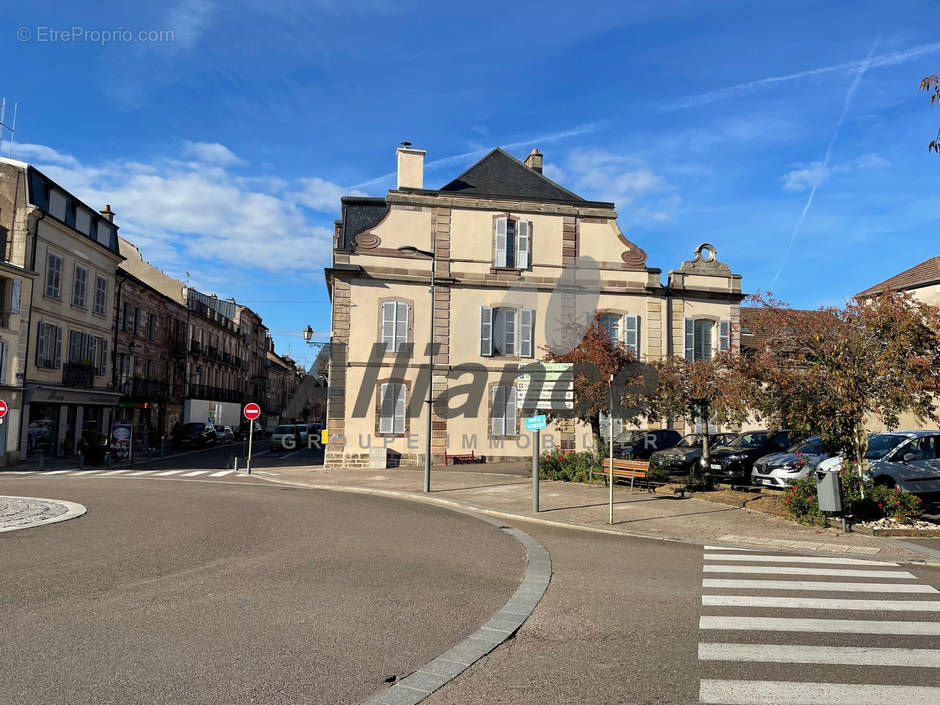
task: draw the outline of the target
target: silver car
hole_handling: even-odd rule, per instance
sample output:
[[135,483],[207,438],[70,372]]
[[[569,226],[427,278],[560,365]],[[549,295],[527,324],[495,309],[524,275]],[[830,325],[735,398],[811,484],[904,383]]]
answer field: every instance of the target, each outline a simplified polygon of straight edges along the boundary
[[[869,460],[868,480],[880,485],[895,487],[911,494],[926,494],[940,491],[940,431],[898,431],[872,435],[869,439],[869,447],[865,457]],[[841,456],[836,456],[821,463],[818,470],[837,471],[841,464]]]
[[754,463],[751,474],[751,484],[781,488],[786,488],[792,483],[809,475],[818,464],[831,455],[824,450],[820,437],[812,437],[806,441],[783,452],[774,453],[761,457]]

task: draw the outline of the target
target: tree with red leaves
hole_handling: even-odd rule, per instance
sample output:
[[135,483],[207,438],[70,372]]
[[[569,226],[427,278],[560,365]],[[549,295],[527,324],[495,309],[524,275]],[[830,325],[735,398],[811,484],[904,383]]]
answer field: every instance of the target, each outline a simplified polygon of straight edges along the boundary
[[753,381],[751,402],[761,415],[801,436],[819,435],[830,451],[842,454],[844,467],[865,471],[868,441],[864,423],[868,416],[878,417],[888,428],[896,428],[901,414],[908,413],[923,421],[939,422],[937,401],[940,390],[940,319],[937,308],[919,301],[906,292],[890,292],[853,301],[843,308],[828,307],[813,311],[794,310],[769,296],[756,295],[754,299],[759,305],[753,331],[764,335],[767,343],[746,360],[745,370]]

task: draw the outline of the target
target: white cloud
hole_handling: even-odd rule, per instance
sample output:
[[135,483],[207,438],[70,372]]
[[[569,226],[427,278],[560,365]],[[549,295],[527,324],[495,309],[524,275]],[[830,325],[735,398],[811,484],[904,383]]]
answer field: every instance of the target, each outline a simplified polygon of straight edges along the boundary
[[355,189],[346,189],[334,183],[315,177],[301,179],[303,190],[292,194],[298,203],[313,210],[324,212],[336,212],[339,206],[340,198],[345,195],[354,195],[361,196],[366,194]]
[[890,166],[890,161],[878,154],[873,152],[860,156],[855,162],[855,167],[858,169],[884,168]]
[[174,32],[174,39],[173,46],[188,50],[197,43],[208,27],[210,17],[214,10],[212,3],[207,0],[183,0],[168,10],[167,21],[168,28]]
[[246,163],[228,148],[219,143],[215,143],[184,141],[183,154],[199,162],[224,166],[228,166],[238,164]]
[[30,161],[32,160],[67,166],[78,166],[78,162],[73,156],[59,152],[54,149],[44,145],[25,143],[14,144],[14,158],[24,161]]
[[797,192],[812,188],[819,185],[823,181],[831,174],[830,170],[823,162],[813,162],[804,167],[792,170],[784,177],[785,181],[783,187],[784,190],[790,192]]
[[150,163],[111,161],[88,165],[44,145],[33,145],[30,152],[41,171],[96,209],[111,203],[122,236],[139,246],[146,260],[181,277],[185,270],[199,271],[204,279],[231,277],[232,266],[253,270],[283,271],[298,275],[317,272],[328,262],[332,239],[332,218],[312,222],[303,208],[314,202],[318,210],[338,213],[342,189],[316,176],[291,185],[276,177],[245,178],[231,174],[225,167],[167,158]]

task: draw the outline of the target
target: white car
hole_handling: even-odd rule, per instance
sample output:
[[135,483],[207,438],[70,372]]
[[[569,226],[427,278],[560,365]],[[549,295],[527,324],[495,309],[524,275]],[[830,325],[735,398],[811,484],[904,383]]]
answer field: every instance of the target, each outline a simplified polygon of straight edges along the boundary
[[[865,458],[869,461],[868,479],[876,484],[897,488],[912,494],[923,494],[940,491],[940,431],[898,431],[876,434],[869,438],[869,448]],[[842,461],[841,456],[836,456],[820,463],[816,468],[820,471],[838,471]]]
[[791,448],[786,451],[763,456],[754,463],[751,473],[751,484],[756,485],[780,488],[787,488],[791,483],[809,475],[821,461],[829,458],[830,454],[823,448],[822,441],[819,437],[812,437],[800,445]]

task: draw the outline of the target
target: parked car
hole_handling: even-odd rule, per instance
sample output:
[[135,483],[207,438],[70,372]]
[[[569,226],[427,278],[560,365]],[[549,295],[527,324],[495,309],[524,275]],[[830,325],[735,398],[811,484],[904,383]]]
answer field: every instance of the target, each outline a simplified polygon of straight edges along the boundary
[[223,444],[235,441],[234,440],[234,432],[230,425],[216,425],[215,427],[217,439],[217,443]]
[[[704,434],[690,434],[683,437],[674,447],[656,451],[649,457],[650,469],[662,469],[671,474],[683,475],[688,474],[697,460],[702,456]],[[733,433],[709,434],[709,447],[713,448],[729,442],[738,434]]]
[[812,437],[799,445],[791,448],[784,452],[771,453],[762,457],[755,461],[751,473],[751,484],[782,488],[786,488],[792,483],[810,474],[820,462],[831,456],[824,448],[820,437]]
[[175,440],[178,445],[186,447],[207,447],[213,445],[217,442],[217,436],[215,428],[212,424],[201,422],[192,422],[184,425],[180,430]]
[[[940,431],[899,431],[872,435],[869,439],[869,446],[865,457],[869,460],[868,479],[876,484],[897,488],[912,494],[926,494],[940,491]],[[841,456],[835,456],[819,464],[818,471],[838,471],[842,461]]]
[[742,432],[726,445],[710,450],[710,460],[709,467],[705,468],[705,474],[719,481],[740,484],[749,483],[753,465],[756,460],[771,453],[782,451],[792,446],[788,430],[773,432],[766,430]]
[[614,437],[613,442],[615,455],[624,458],[645,460],[650,458],[653,452],[674,446],[683,438],[679,432],[671,429],[647,429],[639,430],[625,431]]
[[235,434],[235,440],[247,440],[249,435],[249,423],[253,423],[253,429],[252,433],[254,441],[265,437],[264,430],[261,424],[256,420],[250,422],[247,420],[243,420]]
[[271,437],[270,446],[271,450],[297,450],[303,447],[300,431],[298,426],[292,424],[288,425],[280,425],[275,428]]

